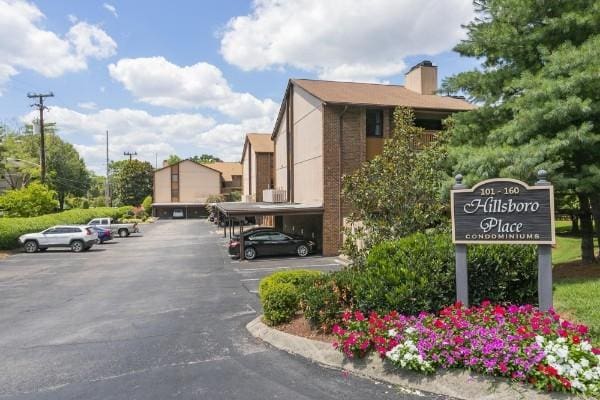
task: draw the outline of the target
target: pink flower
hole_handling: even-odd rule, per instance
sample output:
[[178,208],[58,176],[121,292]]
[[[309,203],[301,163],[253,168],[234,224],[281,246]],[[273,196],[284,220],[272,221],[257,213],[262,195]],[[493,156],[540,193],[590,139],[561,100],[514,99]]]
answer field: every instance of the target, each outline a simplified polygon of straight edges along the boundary
[[361,311],[357,310],[354,313],[354,317],[358,322],[366,320],[364,315]]
[[584,325],[578,325],[577,327],[577,331],[582,335],[586,335],[589,331],[588,327]]

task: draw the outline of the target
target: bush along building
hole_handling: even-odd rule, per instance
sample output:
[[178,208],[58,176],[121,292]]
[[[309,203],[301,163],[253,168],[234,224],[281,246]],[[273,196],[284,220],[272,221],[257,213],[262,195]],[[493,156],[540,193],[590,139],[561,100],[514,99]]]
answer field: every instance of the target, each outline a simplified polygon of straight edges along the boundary
[[[345,204],[341,196],[343,176],[354,172],[359,166],[382,152],[384,141],[391,136],[393,112],[397,106],[409,107],[414,110],[417,125],[426,129],[422,142],[433,140],[437,131],[442,129],[442,120],[455,112],[466,111],[476,107],[462,99],[437,94],[437,67],[428,61],[422,61],[407,72],[404,86],[378,84],[299,79],[291,79],[288,83],[271,137],[273,142],[274,188],[263,191],[262,203],[248,203],[244,206],[223,204],[219,208],[225,214],[242,216],[269,215],[276,228],[303,235],[316,240],[324,255],[338,255],[343,242],[343,230],[344,218],[350,214],[349,206]],[[244,163],[244,178],[247,173]]]

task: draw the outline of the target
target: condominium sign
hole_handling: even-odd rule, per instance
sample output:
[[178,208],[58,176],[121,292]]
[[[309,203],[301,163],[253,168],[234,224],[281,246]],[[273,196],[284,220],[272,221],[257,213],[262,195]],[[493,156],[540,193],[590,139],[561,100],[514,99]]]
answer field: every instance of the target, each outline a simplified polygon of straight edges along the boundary
[[457,244],[496,243],[541,244],[555,244],[553,190],[552,185],[543,185],[529,186],[523,182],[511,179],[492,179],[481,182],[470,189],[455,189],[451,191],[451,199],[453,242]]

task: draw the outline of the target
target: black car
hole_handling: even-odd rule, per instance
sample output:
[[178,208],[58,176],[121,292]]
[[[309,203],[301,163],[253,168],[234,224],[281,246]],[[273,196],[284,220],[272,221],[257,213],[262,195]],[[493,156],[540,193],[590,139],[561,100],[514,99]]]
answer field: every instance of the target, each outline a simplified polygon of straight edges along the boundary
[[[296,255],[304,257],[312,253],[316,250],[316,243],[309,240],[305,240],[302,236],[284,233],[271,229],[261,229],[260,228],[243,233],[244,241],[244,255],[245,259],[251,260],[258,256],[287,255]],[[229,254],[235,256],[239,257],[240,247],[240,241],[239,236],[234,237],[229,244]]]

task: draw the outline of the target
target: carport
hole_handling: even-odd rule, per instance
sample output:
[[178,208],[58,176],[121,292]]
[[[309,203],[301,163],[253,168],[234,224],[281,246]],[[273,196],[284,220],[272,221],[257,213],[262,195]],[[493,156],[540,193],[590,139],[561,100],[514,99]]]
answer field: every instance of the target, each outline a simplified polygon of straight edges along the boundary
[[[316,217],[322,217],[323,211],[322,205],[290,203],[244,202],[221,202],[213,205],[217,212],[217,224],[223,217],[227,223],[223,228],[223,234],[226,238],[228,229],[230,239],[235,232],[235,227],[234,220],[242,221],[246,218],[251,217],[274,217],[275,221],[279,217],[297,216]],[[242,223],[239,224],[240,242],[240,260],[244,260],[244,243],[242,234],[244,227]],[[277,222],[275,226],[277,229]]]
[[173,210],[183,210],[183,218],[187,219],[204,218],[208,216],[208,212],[206,208],[206,203],[169,203],[152,203],[153,216],[165,219],[169,219],[173,218]]

